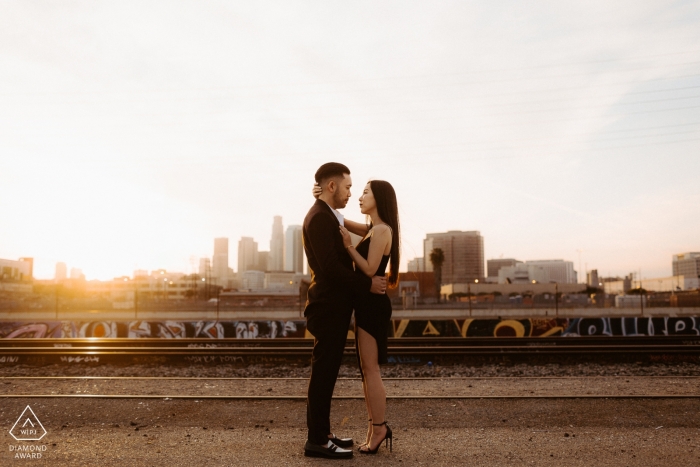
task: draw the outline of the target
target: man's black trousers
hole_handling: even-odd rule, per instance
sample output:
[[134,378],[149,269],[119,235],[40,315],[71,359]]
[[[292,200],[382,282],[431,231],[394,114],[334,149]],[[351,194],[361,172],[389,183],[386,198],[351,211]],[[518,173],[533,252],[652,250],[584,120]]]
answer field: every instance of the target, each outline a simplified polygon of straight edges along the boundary
[[308,441],[317,444],[326,444],[330,433],[330,417],[331,401],[342,359],[352,313],[352,309],[346,306],[332,309],[315,310],[307,315],[307,330],[315,337],[312,355],[312,365],[307,398],[307,415]]

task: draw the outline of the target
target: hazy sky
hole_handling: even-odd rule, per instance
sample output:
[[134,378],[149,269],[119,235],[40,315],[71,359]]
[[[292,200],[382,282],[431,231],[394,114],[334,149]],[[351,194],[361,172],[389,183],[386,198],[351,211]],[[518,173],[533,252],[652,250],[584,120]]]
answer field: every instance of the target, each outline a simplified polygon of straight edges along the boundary
[[285,224],[300,224],[313,201],[310,192],[316,167],[329,160],[350,166],[355,186],[346,217],[361,220],[356,200],[368,178],[386,179],[395,186],[399,199],[403,234],[403,262],[421,254],[425,233],[452,230],[481,230],[487,258],[514,257],[521,260],[560,258],[584,263],[605,275],[641,270],[644,277],[671,275],[671,254],[700,249],[700,1],[361,2],[37,1],[0,1],[0,258],[35,257],[35,277],[52,278],[57,260],[82,269],[88,278],[108,279],[141,268],[192,272],[191,260],[212,254],[214,237],[230,237],[230,263],[235,269],[238,238],[251,235],[268,250],[273,216],[282,215]]

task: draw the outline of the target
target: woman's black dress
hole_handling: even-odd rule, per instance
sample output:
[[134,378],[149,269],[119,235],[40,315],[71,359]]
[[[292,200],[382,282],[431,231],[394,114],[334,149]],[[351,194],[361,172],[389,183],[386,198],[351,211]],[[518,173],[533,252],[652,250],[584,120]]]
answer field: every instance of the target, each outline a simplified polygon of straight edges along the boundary
[[[357,335],[357,328],[361,328],[368,333],[373,336],[377,343],[378,355],[378,363],[383,364],[387,363],[387,339],[391,320],[392,308],[390,298],[385,294],[373,294],[368,291],[361,296],[357,297],[354,305],[355,317],[355,339],[358,364],[360,360]],[[363,258],[367,259],[372,235],[364,239],[357,245],[356,250]],[[385,276],[385,271],[391,255],[383,255],[377,271],[374,275]],[[356,273],[361,274],[365,274],[358,268],[356,268]]]

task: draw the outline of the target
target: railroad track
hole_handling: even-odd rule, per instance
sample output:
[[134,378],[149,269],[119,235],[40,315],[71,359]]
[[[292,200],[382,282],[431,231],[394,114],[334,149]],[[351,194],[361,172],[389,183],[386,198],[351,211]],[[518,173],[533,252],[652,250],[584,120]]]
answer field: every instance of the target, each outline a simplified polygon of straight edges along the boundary
[[[240,364],[263,363],[280,363],[294,361],[308,361],[314,341],[310,339],[287,338],[279,339],[211,339],[111,338],[55,339],[36,339],[0,339],[0,364],[111,363],[127,364],[134,363]],[[503,338],[451,338],[437,337],[389,339],[389,363],[403,363],[452,362],[467,359],[497,359],[520,360],[545,359],[551,360],[562,359],[597,360],[615,358],[624,360],[661,361],[700,361],[700,338],[689,336],[656,336],[620,337],[589,336],[585,337]],[[354,357],[354,341],[348,339],[345,350],[346,357]]]

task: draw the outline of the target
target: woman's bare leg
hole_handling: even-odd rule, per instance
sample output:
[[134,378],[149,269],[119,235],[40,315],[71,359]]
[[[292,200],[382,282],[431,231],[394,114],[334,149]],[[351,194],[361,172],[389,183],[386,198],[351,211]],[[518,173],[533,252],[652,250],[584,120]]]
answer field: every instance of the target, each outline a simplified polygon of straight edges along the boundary
[[[368,429],[365,442],[360,444],[360,446],[364,445],[369,444],[371,436],[372,428],[372,415],[371,408],[369,402],[368,391],[365,377],[363,372],[362,386],[365,399],[368,416]],[[361,350],[359,346],[359,339],[356,344],[357,346],[357,351],[361,363]],[[358,329],[356,326],[355,331],[355,338],[358,339],[357,335]]]
[[[386,397],[386,393],[381,376],[378,360],[378,353],[376,341],[371,335],[359,327],[356,337],[359,344],[361,365],[364,376],[365,392],[365,397],[368,404],[368,410],[375,424],[385,422]],[[386,425],[381,426],[373,426],[370,445],[366,447],[373,449],[377,447],[378,443],[386,433]]]
[[365,400],[367,408],[368,418],[370,420],[368,423],[368,430],[365,442],[362,444],[369,444],[371,436],[372,429],[371,422],[372,418],[372,414],[371,407],[369,401],[369,395],[366,379],[363,379],[362,383]]

